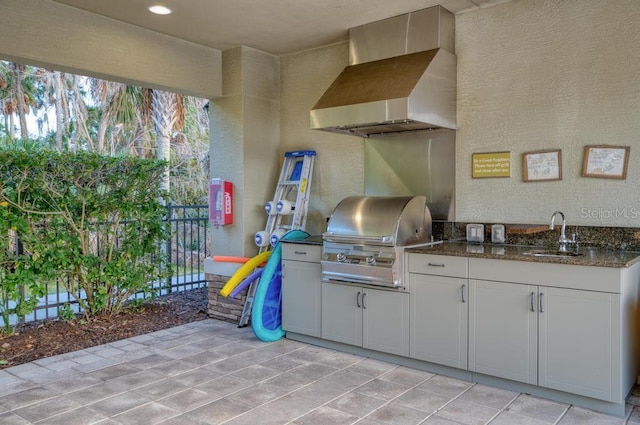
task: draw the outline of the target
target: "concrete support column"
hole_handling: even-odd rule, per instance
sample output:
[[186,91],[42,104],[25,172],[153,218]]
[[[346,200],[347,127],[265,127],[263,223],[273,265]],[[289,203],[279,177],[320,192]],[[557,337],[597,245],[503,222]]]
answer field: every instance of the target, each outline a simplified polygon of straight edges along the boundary
[[234,224],[212,229],[212,255],[233,255],[251,257],[257,254],[257,248],[253,241],[254,232],[265,229],[266,217],[263,208],[265,202],[273,197],[282,161],[280,157],[280,62],[278,57],[244,46],[224,51],[222,55],[223,95],[210,101],[210,148],[211,162],[210,177],[232,181],[234,188]]

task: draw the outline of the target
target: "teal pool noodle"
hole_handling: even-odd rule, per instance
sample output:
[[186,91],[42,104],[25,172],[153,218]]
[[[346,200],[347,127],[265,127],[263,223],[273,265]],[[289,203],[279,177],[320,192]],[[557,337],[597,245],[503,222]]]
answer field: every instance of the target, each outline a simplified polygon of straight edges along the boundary
[[[281,303],[280,297],[281,281],[281,274],[279,273],[281,265],[282,242],[279,242],[273,250],[262,272],[254,297],[251,316],[251,321],[252,329],[257,338],[266,342],[272,342],[281,339],[285,333],[281,326],[281,313],[280,309]],[[310,236],[308,233],[300,230],[292,230],[284,235],[281,239],[287,241],[303,240]]]

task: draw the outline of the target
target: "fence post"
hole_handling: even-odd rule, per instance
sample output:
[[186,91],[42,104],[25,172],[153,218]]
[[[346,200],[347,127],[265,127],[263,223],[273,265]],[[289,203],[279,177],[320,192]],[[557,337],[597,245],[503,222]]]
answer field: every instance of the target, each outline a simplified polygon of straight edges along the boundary
[[[166,255],[167,263],[167,267],[172,268],[172,246],[173,232],[171,220],[172,216],[172,206],[170,202],[167,205],[167,217],[166,219],[170,229],[167,240],[165,246]],[[168,274],[166,283],[167,285],[167,293],[172,293],[172,286],[173,272]]]
[[[20,236],[20,233],[16,231],[15,234],[15,246],[14,255],[15,253],[14,261],[16,261],[20,256],[24,254],[24,248],[22,240]],[[24,285],[19,285],[20,300],[23,301],[25,296],[25,290]],[[18,323],[25,323],[25,315],[17,315]]]

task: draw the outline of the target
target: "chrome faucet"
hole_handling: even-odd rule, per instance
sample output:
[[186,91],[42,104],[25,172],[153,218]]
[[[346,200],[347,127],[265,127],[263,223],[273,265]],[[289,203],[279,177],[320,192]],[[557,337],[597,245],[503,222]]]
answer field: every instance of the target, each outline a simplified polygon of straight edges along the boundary
[[561,233],[559,241],[559,247],[558,251],[564,253],[568,252],[567,245],[570,244],[576,243],[576,235],[574,232],[572,239],[568,239],[565,232],[566,230],[566,221],[565,216],[560,210],[553,212],[549,229],[554,230],[554,224],[556,215],[560,215],[562,219]]

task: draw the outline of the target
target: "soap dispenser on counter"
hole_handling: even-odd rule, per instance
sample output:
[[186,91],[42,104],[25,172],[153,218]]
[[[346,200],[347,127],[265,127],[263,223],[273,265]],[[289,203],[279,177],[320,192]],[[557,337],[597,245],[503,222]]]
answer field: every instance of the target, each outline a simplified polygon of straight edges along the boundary
[[505,226],[501,224],[495,224],[491,226],[491,239],[492,243],[504,243],[505,241]]
[[485,236],[484,224],[479,224],[471,223],[466,225],[466,238],[467,242],[483,243]]

